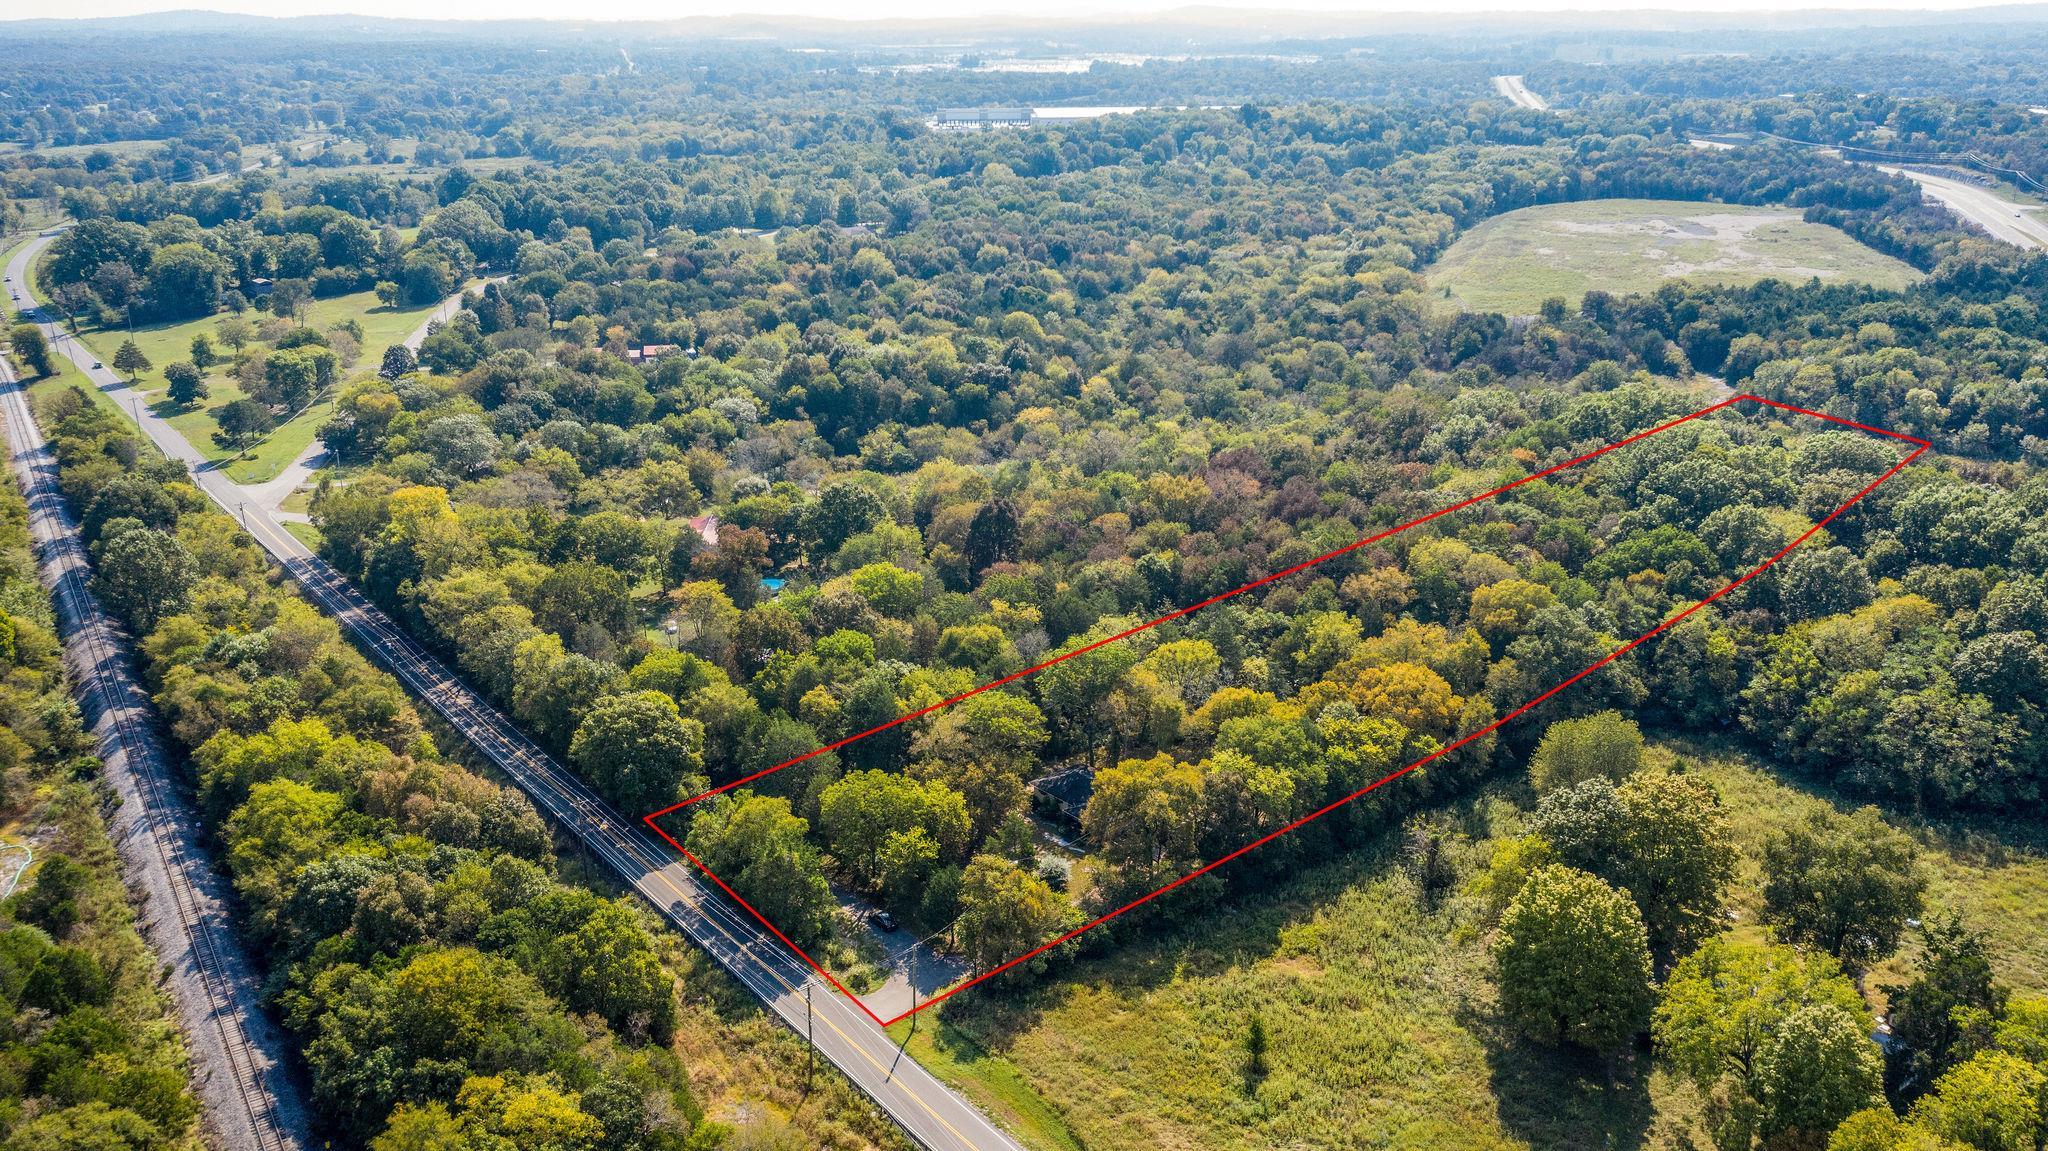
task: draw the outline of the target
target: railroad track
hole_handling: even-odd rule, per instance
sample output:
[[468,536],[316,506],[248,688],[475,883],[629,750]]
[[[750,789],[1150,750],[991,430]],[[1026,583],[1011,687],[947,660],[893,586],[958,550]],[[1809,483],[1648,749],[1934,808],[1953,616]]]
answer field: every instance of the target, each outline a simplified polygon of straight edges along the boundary
[[[837,994],[755,920],[716,891],[639,821],[623,817],[573,773],[564,768],[367,599],[340,573],[316,556],[225,474],[202,463],[176,430],[137,409],[131,417],[167,457],[187,461],[194,484],[247,531],[300,586],[308,600],[334,617],[357,646],[436,712],[534,802],[538,809],[705,951],[779,1021],[804,1037],[856,1087],[918,1144],[933,1151],[1022,1151],[1021,1146],[977,1108],[903,1053],[903,1047],[860,1004]],[[54,344],[96,386],[124,406],[131,391],[75,342],[55,338],[62,332],[30,298],[31,313]],[[17,253],[9,264],[19,284],[45,239]]]
[[[309,556],[279,555],[281,564],[318,607],[335,617],[412,692],[460,730],[499,768],[599,858],[656,903],[666,916],[738,975],[755,995],[800,994],[809,976],[763,946],[758,927],[696,883],[667,873],[674,862],[661,845],[623,819],[610,805],[492,710],[479,708],[470,692],[324,561]],[[0,370],[0,413],[23,480],[39,562],[58,573],[52,589],[62,613],[72,620],[89,670],[79,680],[108,720],[146,800],[143,816],[150,824],[152,845],[169,877],[177,925],[193,946],[194,966],[207,1000],[207,1007],[256,1151],[293,1151],[303,1145],[290,1136],[265,1085],[263,1067],[227,985],[233,983],[219,932],[232,929],[211,919],[186,875],[184,855],[163,814],[179,803],[154,739],[141,729],[136,713],[146,702],[130,677],[123,692],[105,671],[123,656],[107,632],[112,626],[84,583],[90,570],[85,551],[55,483],[56,464],[45,448],[20,387],[6,380]]]
[[281,1114],[271,1077],[285,1072],[260,1054],[249,1034],[248,1008],[234,992],[238,980],[232,927],[209,913],[209,900],[198,891],[192,874],[200,868],[210,872],[212,861],[191,857],[193,839],[190,809],[175,791],[155,733],[146,729],[149,702],[127,667],[123,647],[110,633],[114,626],[85,585],[91,567],[56,482],[56,465],[27,406],[26,393],[0,361],[0,413],[29,508],[33,546],[62,618],[72,622],[71,639],[83,664],[78,679],[81,702],[93,701],[108,724],[106,756],[123,755],[142,798],[140,817],[147,825],[147,838],[163,869],[177,926],[190,947],[193,970],[204,1000],[201,1013],[210,1023],[243,1124],[240,1138],[215,1116],[216,1124],[233,1145],[264,1151],[297,1151],[306,1145]]

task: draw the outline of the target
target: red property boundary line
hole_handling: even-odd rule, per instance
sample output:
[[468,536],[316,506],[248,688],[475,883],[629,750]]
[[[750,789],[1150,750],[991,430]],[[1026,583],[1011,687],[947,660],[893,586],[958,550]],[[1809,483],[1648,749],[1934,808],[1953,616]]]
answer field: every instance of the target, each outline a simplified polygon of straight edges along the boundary
[[[1179,609],[856,734],[826,744],[810,752],[698,794],[644,816],[642,820],[822,977],[879,1025],[885,1027],[912,1016],[1217,869],[1503,727],[1738,588],[1779,561],[1930,449],[1927,440],[1745,393],[1678,418],[1276,572],[1232,590]],[[1741,402],[1748,401],[1915,445],[1914,450],[1762,563],[1553,687],[1483,727],[1154,890],[999,965],[963,981],[887,1020],[878,1016],[860,999],[657,823],[665,815],[1034,674],[1063,661],[1129,637],[1390,538],[1401,533]]]

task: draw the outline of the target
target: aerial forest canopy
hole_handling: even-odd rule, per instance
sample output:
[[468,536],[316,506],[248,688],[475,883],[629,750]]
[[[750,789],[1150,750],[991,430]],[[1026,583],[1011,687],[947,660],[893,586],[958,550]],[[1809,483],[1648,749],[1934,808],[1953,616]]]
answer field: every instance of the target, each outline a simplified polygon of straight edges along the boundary
[[[921,66],[909,49],[681,40],[622,54],[614,42],[344,38],[284,65],[251,35],[115,70],[60,34],[38,43],[78,73],[0,61],[0,213],[71,221],[35,274],[67,323],[104,332],[200,324],[192,361],[112,363],[196,411],[213,361],[239,383],[213,412],[237,452],[308,410],[341,466],[312,480],[303,539],[630,818],[748,778],[663,824],[793,941],[870,984],[886,977],[849,906],[883,910],[968,971],[987,971],[1448,746],[1422,769],[943,1006],[987,1044],[1025,1033],[1068,975],[1245,907],[1331,862],[1399,857],[1417,907],[1486,942],[1485,1010],[1515,1042],[1592,1054],[1607,1088],[1655,1063],[1720,1148],[2039,1147],[2047,989],[1993,967],[1923,862],[1939,827],[2034,825],[2048,770],[2048,255],[1997,242],[1924,196],[1912,177],[1809,146],[1934,147],[2040,172],[2048,148],[2037,32],[1897,68],[1895,90],[1850,96],[1854,72],[1906,50],[1876,30],[1817,62],[1767,39],[1754,58],[1685,59],[1651,36],[1613,66],[1574,62],[1567,44],[1524,72],[1559,108],[1522,110],[1491,94],[1502,43],[1396,37],[1040,73]],[[407,701],[306,605],[270,584],[248,543],[78,392],[41,401],[110,601],[125,612],[305,1059],[322,1125],[343,1146],[444,1147],[545,1107],[563,1147],[712,1147],[725,1133],[694,1090],[679,961],[632,911],[558,870],[532,807],[459,764]],[[1590,291],[1513,316],[1461,308],[1430,271],[1461,234],[1514,209],[1620,199],[1773,207],[1911,267],[1887,288],[1832,275],[1731,285],[1673,270],[1653,292]],[[1820,802],[1754,843],[1703,759],[1748,756]],[[1741,393],[1838,419],[1743,402],[1277,580],[1266,577]],[[997,103],[1131,109],[977,133],[936,131],[937,109]],[[419,342],[356,361],[367,320],[460,296]],[[1990,1082],[2023,1084],[2017,1142],[1985,1137]],[[1264,1081],[1271,1005],[1244,1041],[1247,1098]],[[1742,585],[1641,648],[1619,648],[1735,580]],[[1446,815],[1498,800],[1514,814],[1482,834]],[[1096,641],[1256,582],[1259,587],[1111,644]],[[1597,662],[1600,669],[1496,732],[1494,722]],[[1070,652],[1075,656],[949,708],[931,706]],[[317,307],[360,295],[356,321],[314,322]],[[2016,78],[1995,95],[1956,56]]]

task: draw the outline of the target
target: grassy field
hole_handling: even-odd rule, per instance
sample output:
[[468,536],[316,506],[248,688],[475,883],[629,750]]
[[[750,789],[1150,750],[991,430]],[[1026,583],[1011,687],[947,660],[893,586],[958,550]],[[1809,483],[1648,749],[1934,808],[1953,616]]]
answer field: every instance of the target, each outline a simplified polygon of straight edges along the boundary
[[1586,291],[1598,289],[1618,294],[1652,291],[1671,278],[1742,286],[1769,278],[1800,282],[1813,278],[1867,282],[1890,289],[1904,288],[1920,276],[1912,267],[1866,246],[1833,227],[1803,222],[1797,209],[1617,198],[1519,209],[1485,221],[1461,236],[1428,272],[1428,280],[1439,297],[1467,309],[1531,315],[1553,296],[1575,306]]
[[[1891,820],[1918,840],[1925,856],[1930,909],[1952,909],[1985,934],[1999,977],[2017,991],[2048,995],[2048,851],[2044,851],[2039,828],[2012,831],[2014,820],[2002,820],[2003,832],[1971,823],[1914,823],[1894,816]],[[1819,794],[1762,771],[1737,756],[1708,754],[1694,760],[1703,776],[1711,780],[1731,809],[1743,813],[1734,828],[1745,853],[1744,888],[1733,903],[1744,922],[1753,922],[1757,907],[1755,862],[1764,838],[1823,804],[1850,811],[1858,801]],[[1911,940],[1903,952],[1875,968],[1867,981],[1872,989],[1906,977],[1916,953]]]
[[21,148],[18,144],[8,150],[30,152],[43,157],[81,159],[95,152],[103,151],[117,157],[136,158],[146,156],[165,147],[166,140],[127,140],[92,144],[64,145],[49,145],[31,149]]
[[318,552],[324,543],[323,538],[318,528],[311,524],[294,521],[284,521],[281,525],[286,532],[291,535],[310,550]]
[[[977,1097],[999,1092],[1012,1074],[1055,1107],[1075,1141],[1091,1149],[1232,1147],[1258,1149],[1430,1147],[1479,1151],[1525,1147],[1672,1147],[1706,1144],[1692,1090],[1660,1070],[1626,1075],[1611,1089],[1591,1061],[1526,1044],[1497,1020],[1485,944],[1474,907],[1459,899],[1425,911],[1387,845],[1304,871],[1276,890],[1201,914],[1186,929],[1122,943],[1035,992],[1013,997],[969,994],[941,1013],[968,1047],[1001,1054],[980,1060],[998,1074],[926,1061],[940,1075],[985,1078]],[[1491,835],[1513,830],[1514,806],[1494,794],[1459,807],[1457,820],[1475,842],[1463,852],[1468,865],[1482,856]],[[1272,1037],[1267,1075],[1251,1077],[1243,1045],[1256,1009]]]
[[57,372],[30,383],[28,390],[32,398],[56,393],[73,386],[82,390],[97,404],[111,413],[121,414],[113,400],[90,382],[80,370],[67,359],[60,356],[52,356]]
[[[332,410],[331,400],[321,399],[303,409],[275,430],[263,442],[225,468],[228,477],[238,483],[260,483],[275,477],[302,454],[317,437],[320,427],[326,423]],[[218,426],[209,411],[188,413],[193,423],[203,426],[207,443],[211,444],[212,429]],[[231,454],[224,450],[208,452],[216,458],[225,458]],[[191,431],[181,430],[189,442],[198,443]]]
[[[217,364],[207,375],[208,399],[189,411],[176,408],[165,398],[164,366],[189,357],[192,336],[202,331],[214,333],[218,316],[172,324],[149,325],[135,329],[133,339],[155,367],[139,380],[147,402],[195,447],[214,460],[227,461],[234,453],[215,444],[216,409],[245,395],[225,366]],[[386,349],[400,342],[430,314],[432,307],[392,308],[381,305],[370,291],[316,300],[308,307],[304,323],[323,330],[352,317],[363,326],[364,340],[354,371],[374,370]],[[310,445],[330,412],[331,404],[324,397],[289,419],[226,471],[237,482],[260,482],[274,477]],[[85,342],[108,364],[128,333],[117,329],[86,333]],[[216,339],[221,355],[230,351]]]
[[[1299,873],[1273,891],[1200,914],[1183,930],[1121,941],[1039,988],[1006,994],[966,993],[922,1023],[909,1053],[1020,1129],[1037,1149],[1285,1149],[1430,1147],[1464,1149],[1611,1147],[1663,1151],[1710,1146],[1696,1089],[1658,1063],[1640,1058],[1609,1085],[1597,1064],[1522,1041],[1498,1019],[1483,924],[1467,896],[1425,911],[1387,844]],[[1989,936],[2001,979],[2020,990],[2041,992],[2048,977],[2048,855],[1961,828],[1909,826],[1925,851],[1933,907],[1954,907]],[[1746,861],[1732,904],[1738,935],[1757,932],[1757,857],[1765,837],[1806,810],[1829,801],[1726,749],[1653,749],[1652,761],[1684,761],[1721,791]],[[1492,837],[1516,832],[1525,795],[1505,784],[1448,812],[1469,840],[1457,856],[1467,876],[1487,857]],[[1269,1075],[1249,1078],[1243,1044],[1256,1008],[1271,1036]],[[1906,973],[1911,947],[1871,975],[1871,988]]]
[[63,222],[65,215],[57,209],[54,197],[47,199],[30,197],[18,200],[17,204],[23,211],[22,223],[19,228],[0,237],[0,264],[11,258],[15,249],[33,239],[44,230]]
[[963,1090],[977,1105],[1035,1151],[1084,1151],[1084,1146],[1063,1119],[1059,1110],[1037,1092],[1015,1065],[979,1046],[964,1030],[928,1016],[918,1018],[915,1030],[907,1020],[890,1028],[889,1033],[923,1067]]
[[[412,160],[420,141],[411,137],[394,137],[390,142],[392,154],[404,159],[380,164],[367,162],[362,146],[349,141],[332,141],[330,155],[341,159],[339,163],[298,163],[287,169],[269,168],[269,173],[283,184],[308,183],[318,179],[339,175],[399,178],[424,176],[432,180],[447,169],[442,167],[417,165]],[[537,165],[545,166],[546,162],[523,156],[504,157],[478,156],[461,160],[462,166],[473,173],[493,175]],[[315,153],[301,149],[300,160],[310,160]],[[264,151],[262,158],[266,159],[276,151],[272,148]],[[259,156],[252,151],[247,157],[255,160]]]

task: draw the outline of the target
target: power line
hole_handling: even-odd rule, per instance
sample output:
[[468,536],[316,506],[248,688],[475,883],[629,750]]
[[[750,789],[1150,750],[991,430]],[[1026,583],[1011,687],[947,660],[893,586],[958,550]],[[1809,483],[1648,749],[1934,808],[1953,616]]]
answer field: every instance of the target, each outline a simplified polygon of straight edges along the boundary
[[1979,152],[1940,152],[1882,149],[1852,144],[1834,144],[1800,139],[1760,130],[1756,136],[1806,147],[1832,149],[1846,153],[1854,152],[1885,159],[1919,163],[1962,163],[2011,177],[2038,191],[2048,192],[2048,186],[2024,171],[2000,166]]

